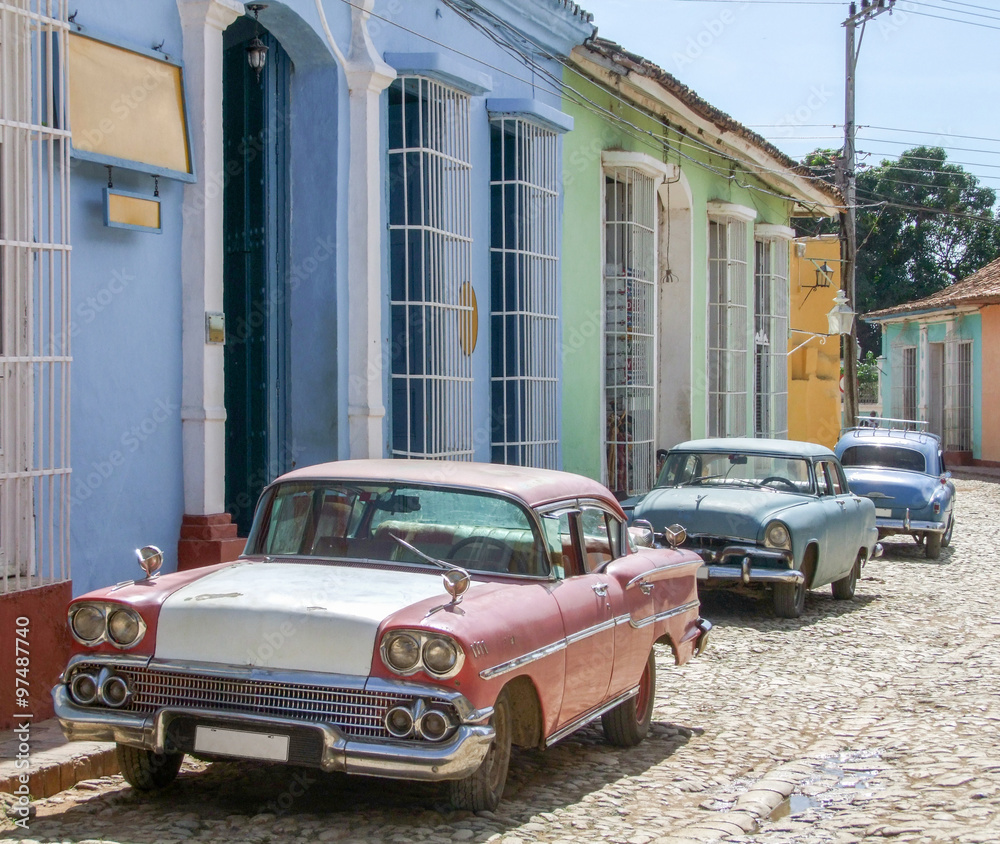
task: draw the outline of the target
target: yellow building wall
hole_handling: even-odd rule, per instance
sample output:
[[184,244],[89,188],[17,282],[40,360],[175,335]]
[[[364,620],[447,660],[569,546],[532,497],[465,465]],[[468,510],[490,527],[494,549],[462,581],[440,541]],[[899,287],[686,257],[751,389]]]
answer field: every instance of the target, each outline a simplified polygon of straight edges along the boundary
[[[839,436],[842,418],[842,404],[840,385],[840,337],[808,337],[807,332],[825,335],[828,331],[827,316],[840,285],[841,273],[839,238],[833,235],[795,240],[790,267],[790,325],[789,356],[788,435],[790,439],[813,442],[833,448]],[[817,287],[817,267],[825,263],[832,269],[830,287]]]

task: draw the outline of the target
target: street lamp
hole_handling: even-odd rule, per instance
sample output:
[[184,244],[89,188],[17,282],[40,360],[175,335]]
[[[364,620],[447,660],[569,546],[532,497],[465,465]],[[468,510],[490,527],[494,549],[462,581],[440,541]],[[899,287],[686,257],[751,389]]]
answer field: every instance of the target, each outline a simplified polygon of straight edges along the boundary
[[259,12],[267,7],[267,4],[259,3],[246,4],[246,9],[254,14],[256,26],[255,36],[246,48],[247,58],[250,68],[255,71],[257,79],[259,82],[261,72],[265,65],[268,48],[259,38]]
[[834,300],[834,307],[827,315],[829,328],[828,335],[851,335],[856,313],[851,310],[847,302],[846,294],[843,289],[839,289]]

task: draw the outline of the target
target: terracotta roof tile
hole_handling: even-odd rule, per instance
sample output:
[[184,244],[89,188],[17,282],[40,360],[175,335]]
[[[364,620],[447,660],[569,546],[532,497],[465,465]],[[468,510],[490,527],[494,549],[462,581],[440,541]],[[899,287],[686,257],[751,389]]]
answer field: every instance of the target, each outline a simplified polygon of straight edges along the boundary
[[888,308],[873,311],[861,317],[866,320],[877,321],[914,312],[940,309],[944,310],[960,305],[1000,303],[1000,259],[999,257],[970,276],[924,298]]

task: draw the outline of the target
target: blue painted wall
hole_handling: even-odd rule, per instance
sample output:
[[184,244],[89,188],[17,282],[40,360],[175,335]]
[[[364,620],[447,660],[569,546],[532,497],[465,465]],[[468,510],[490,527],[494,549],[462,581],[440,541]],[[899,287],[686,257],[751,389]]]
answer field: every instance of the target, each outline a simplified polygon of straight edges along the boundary
[[[168,572],[176,566],[176,545],[184,509],[181,428],[181,276],[183,184],[160,179],[163,231],[160,235],[104,227],[101,201],[108,174],[102,166],[74,160],[71,177],[73,366],[71,410],[72,486],[71,559],[75,594],[137,575],[133,548],[154,543],[166,551]],[[281,116],[288,129],[290,165],[289,344],[288,460],[301,465],[347,456],[347,272],[348,91],[312,0],[270,3],[260,19],[288,52],[294,64],[287,113]],[[443,52],[492,78],[493,89],[472,101],[473,237],[472,279],[480,307],[479,342],[473,357],[476,459],[490,459],[489,232],[489,131],[486,97],[529,97],[559,109],[561,99],[534,73],[438,0],[387,0],[377,3],[370,29],[378,52]],[[78,0],[76,21],[91,33],[140,50],[162,43],[164,53],[182,58],[182,33],[176,0]],[[341,0],[324,0],[327,24],[344,54],[350,47],[350,10]],[[116,189],[152,194],[153,178],[119,169],[113,174]],[[383,244],[384,347],[388,361],[388,239]],[[533,0],[505,0],[505,6],[539,15]],[[386,138],[383,130],[380,153],[385,161]],[[387,371],[384,401],[389,402]]]

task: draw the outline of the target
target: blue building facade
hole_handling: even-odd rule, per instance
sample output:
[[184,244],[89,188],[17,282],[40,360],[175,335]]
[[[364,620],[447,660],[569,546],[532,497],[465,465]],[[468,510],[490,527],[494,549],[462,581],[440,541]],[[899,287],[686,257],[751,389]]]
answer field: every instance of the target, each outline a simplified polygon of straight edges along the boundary
[[[74,152],[69,178],[72,227],[71,555],[75,593],[134,576],[132,549],[151,542],[167,550],[167,570],[235,557],[261,487],[293,466],[354,457],[427,455],[559,466],[557,393],[561,135],[573,127],[545,73],[560,74],[558,59],[594,32],[588,15],[564,0],[409,0],[349,5],[338,0],[270,2],[255,15],[233,0],[79,0],[68,37],[115,48],[129,72],[151,61],[155,80],[124,93],[81,87],[84,61],[69,50]],[[159,225],[109,220],[107,191],[152,202]],[[145,154],[176,130],[187,137],[187,169],[165,167]],[[159,96],[161,67],[181,69],[184,97],[181,112],[149,106]],[[108,153],[116,134],[147,138],[133,154]],[[259,76],[247,61],[255,41],[267,49]]]

